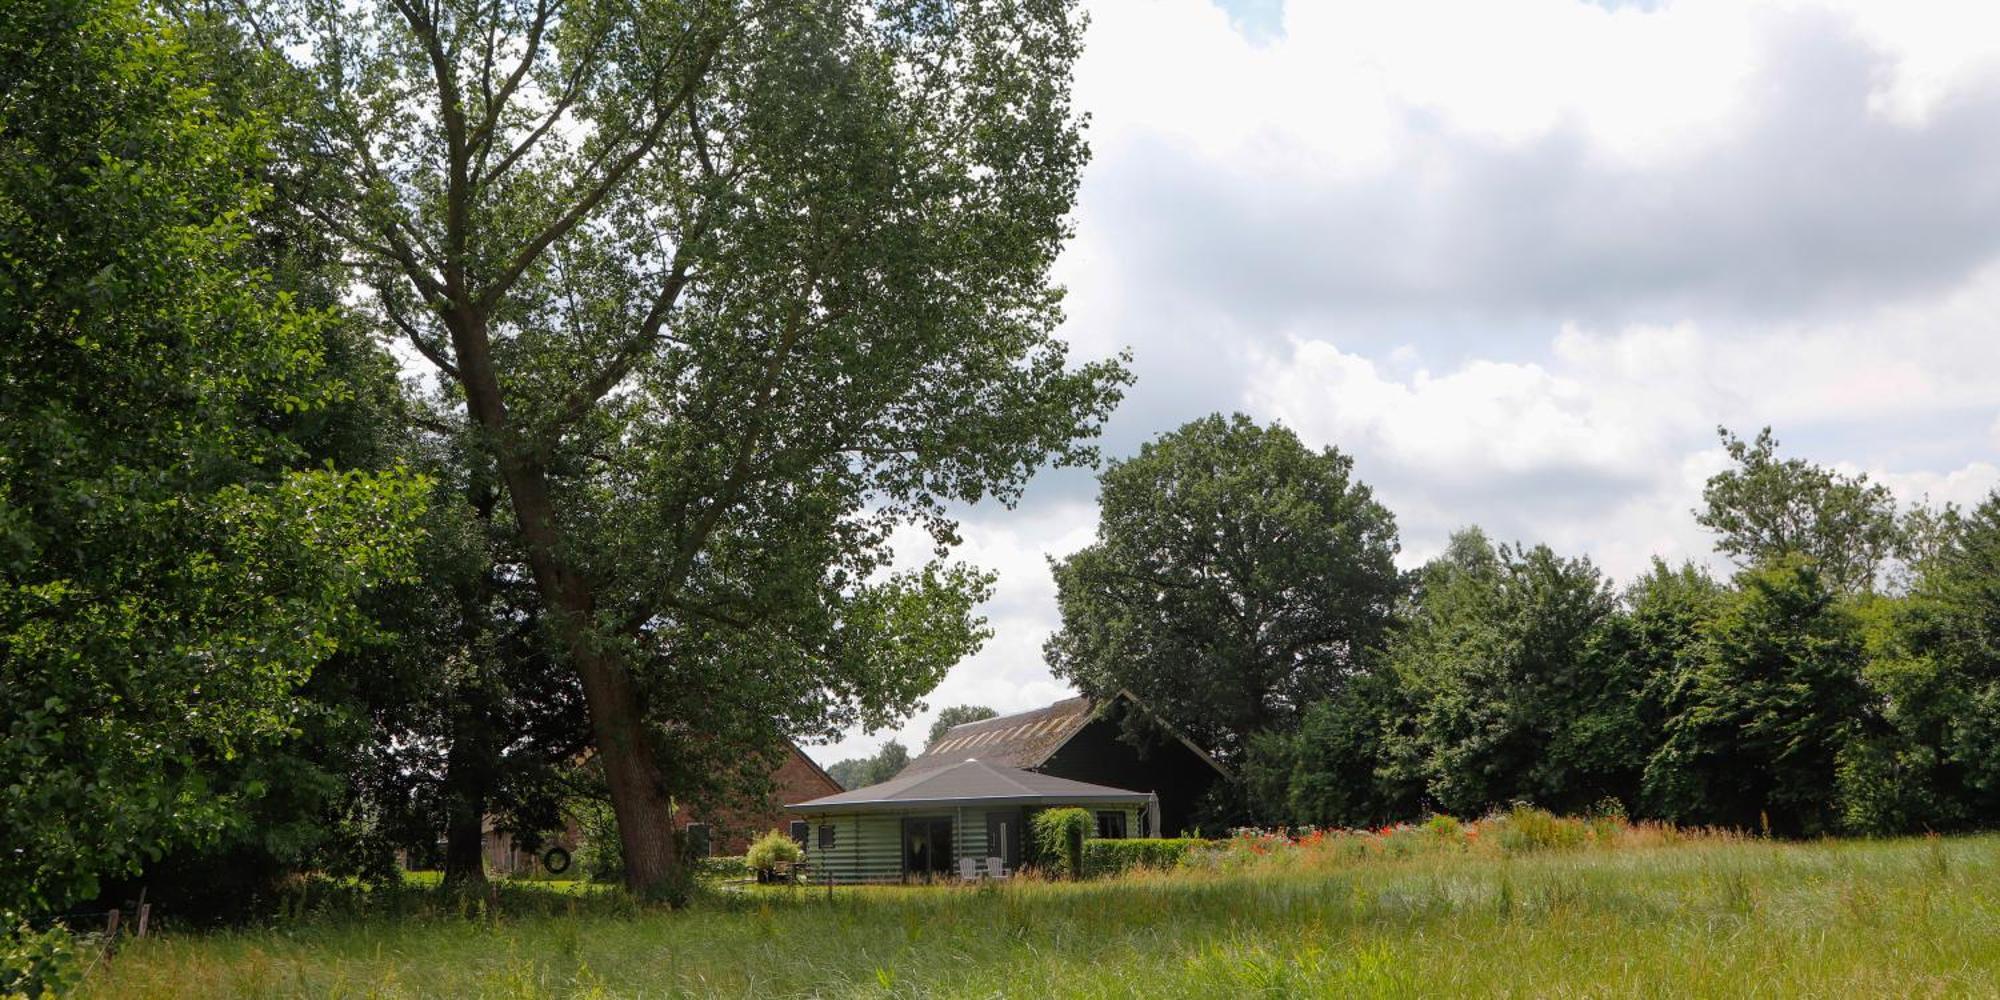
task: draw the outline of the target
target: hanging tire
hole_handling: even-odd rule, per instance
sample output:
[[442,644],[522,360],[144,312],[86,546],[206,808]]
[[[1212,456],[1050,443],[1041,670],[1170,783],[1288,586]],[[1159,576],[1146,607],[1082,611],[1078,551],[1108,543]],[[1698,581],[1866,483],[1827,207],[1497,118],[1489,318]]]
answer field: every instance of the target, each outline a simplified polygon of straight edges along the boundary
[[572,861],[570,851],[560,847],[552,847],[543,853],[541,860],[543,865],[547,871],[553,874],[560,874],[568,870]]

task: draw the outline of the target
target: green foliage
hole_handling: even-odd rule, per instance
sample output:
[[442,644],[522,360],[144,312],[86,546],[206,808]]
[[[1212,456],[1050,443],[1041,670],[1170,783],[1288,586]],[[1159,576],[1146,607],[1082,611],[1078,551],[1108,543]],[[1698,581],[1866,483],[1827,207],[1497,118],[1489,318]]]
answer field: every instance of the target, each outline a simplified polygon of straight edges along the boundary
[[1647,766],[1645,785],[1657,810],[1678,821],[1770,830],[1793,835],[1829,831],[1838,824],[1836,785],[1841,749],[1856,735],[1864,720],[1865,694],[1862,685],[1864,646],[1860,621],[1823,584],[1816,568],[1796,555],[1738,575],[1738,589],[1723,601],[1715,618],[1703,626],[1697,655],[1668,698],[1664,741]]
[[784,832],[774,829],[761,836],[751,844],[744,859],[749,869],[759,871],[773,870],[781,864],[795,864],[803,858],[803,851],[797,842]]
[[1112,876],[1135,870],[1165,870],[1178,867],[1191,852],[1210,847],[1215,842],[1200,838],[1156,838],[1104,839],[1090,838],[1084,842],[1084,868],[1092,878]]
[[956,726],[996,717],[999,713],[990,707],[969,705],[958,705],[942,709],[932,724],[927,737],[926,746],[936,743],[947,731]]
[[738,880],[747,878],[762,867],[754,863],[749,856],[725,856],[711,856],[701,859],[698,866],[698,873],[701,877],[714,881]]
[[894,777],[906,767],[910,759],[907,749],[898,741],[890,740],[873,756],[839,761],[827,767],[828,774],[845,789],[851,790],[881,783]]
[[[2000,836],[1780,845],[1692,836],[1682,842],[1567,852],[1440,851],[1415,857],[1323,850],[1320,864],[1217,869],[1196,865],[1141,879],[1073,884],[1014,879],[977,892],[858,886],[824,894],[759,889],[701,897],[690,915],[644,911],[623,894],[500,887],[499,919],[484,924],[450,918],[435,893],[412,894],[413,917],[354,916],[214,934],[175,934],[126,951],[86,996],[220,999],[285,995],[576,996],[884,996],[962,997],[1171,995],[1199,1000],[1257,997],[1564,996],[1735,996],[1754,989],[1779,996],[1903,996],[1913,991],[1986,997],[2000,992],[2000,946],[1988,918],[2000,909]],[[587,989],[576,980],[580,964],[601,978]]]
[[301,416],[338,406],[353,383],[325,367],[327,315],[303,308],[258,266],[250,218],[265,202],[266,122],[221,100],[208,82],[217,69],[163,10],[124,0],[35,0],[0,18],[0,386],[0,690],[0,828],[25,849],[0,852],[0,897],[35,909],[62,905],[170,850],[204,847],[243,832],[260,801],[299,775],[272,752],[316,720],[299,695],[318,667],[364,632],[358,595],[407,571],[425,484],[409,476],[314,467],[294,431],[313,424]]
[[1421,569],[1408,620],[1391,644],[1390,659],[1412,714],[1407,726],[1392,726],[1386,778],[1421,784],[1438,806],[1452,813],[1476,815],[1521,799],[1575,812],[1605,796],[1631,796],[1645,752],[1634,714],[1642,681],[1608,642],[1618,608],[1608,583],[1587,559],[1563,560],[1543,545],[1523,551],[1492,546],[1476,528],[1454,535],[1446,553]]
[[[1227,761],[1241,760],[1254,734],[1291,720],[1292,709],[1332,695],[1381,646],[1399,588],[1394,520],[1366,486],[1353,480],[1351,458],[1333,449],[1310,451],[1284,426],[1261,427],[1243,415],[1203,417],[1149,443],[1134,457],[1113,463],[1100,475],[1100,514],[1097,541],[1053,566],[1063,626],[1044,646],[1053,672],[1100,698],[1128,688],[1166,721]],[[1139,725],[1152,716],[1132,714]]]
[[600,799],[583,799],[570,802],[567,808],[578,826],[578,843],[573,855],[573,867],[580,877],[597,884],[616,884],[624,879],[623,850],[612,811],[608,803]]
[[1043,870],[1052,877],[1077,877],[1082,870],[1079,865],[1088,859],[1077,852],[1093,828],[1094,822],[1091,811],[1078,807],[1044,809],[1032,815],[1031,828],[1036,855]]
[[1590,843],[1592,832],[1590,822],[1580,818],[1558,816],[1545,810],[1517,804],[1504,813],[1483,822],[1482,826],[1503,851],[1510,854],[1532,853],[1541,851],[1574,849]]
[[1396,780],[1390,771],[1389,739],[1395,724],[1411,715],[1395,672],[1377,667],[1350,678],[1336,695],[1307,707],[1294,731],[1274,730],[1256,735],[1240,771],[1255,815],[1264,824],[1294,826],[1372,826],[1413,815],[1420,807],[1421,782]]
[[69,996],[82,980],[85,970],[78,940],[61,924],[37,932],[10,914],[0,913],[0,925],[8,928],[0,937],[0,998],[28,1000]]
[[[356,261],[377,311],[441,371],[513,509],[518,538],[567,664],[582,680],[617,807],[656,839],[667,799],[714,799],[759,781],[751,759],[792,739],[891,725],[913,710],[950,666],[982,644],[989,575],[944,561],[956,541],[955,504],[1015,499],[1040,466],[1093,461],[1088,444],[1129,379],[1119,360],[1073,364],[1057,330],[1061,294],[1050,282],[1086,151],[1068,93],[1082,22],[1069,3],[977,3],[950,8],[853,0],[751,9],[732,3],[565,5],[449,0],[427,9],[398,3],[307,0],[240,10],[299,64],[300,100],[288,119],[286,163],[330,196],[316,206]],[[907,524],[931,535],[939,562],[891,573],[891,534]]]
[[1711,477],[1703,491],[1704,507],[1696,512],[1697,521],[1717,534],[1716,549],[1735,558],[1745,567],[1795,554],[1812,564],[1833,592],[1853,595],[1871,589],[1883,561],[1901,549],[1903,541],[1893,497],[1883,484],[1870,484],[1866,475],[1847,476],[1800,459],[1778,460],[1776,454],[1777,442],[1767,426],[1749,443],[1718,427],[1718,434],[1736,467]]

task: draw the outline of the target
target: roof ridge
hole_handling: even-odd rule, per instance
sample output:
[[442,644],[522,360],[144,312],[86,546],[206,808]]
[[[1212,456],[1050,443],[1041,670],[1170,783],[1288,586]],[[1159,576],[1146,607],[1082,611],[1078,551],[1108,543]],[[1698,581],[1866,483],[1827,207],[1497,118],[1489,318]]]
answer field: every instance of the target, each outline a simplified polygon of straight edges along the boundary
[[935,740],[930,741],[929,745],[938,743],[951,733],[966,727],[994,724],[1024,716],[1046,711],[1065,702],[1077,700],[1092,701],[1087,695],[1079,693],[1039,706],[992,717],[957,724],[949,728]]

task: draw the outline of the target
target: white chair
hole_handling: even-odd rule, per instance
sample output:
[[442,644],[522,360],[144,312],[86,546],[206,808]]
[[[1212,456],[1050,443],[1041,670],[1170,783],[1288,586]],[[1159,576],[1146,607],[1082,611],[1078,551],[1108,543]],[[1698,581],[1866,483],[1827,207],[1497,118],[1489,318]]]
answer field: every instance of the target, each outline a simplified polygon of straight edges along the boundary
[[980,877],[977,859],[965,857],[958,860],[959,873],[961,880],[969,882],[978,881]]
[[1003,879],[1009,877],[1009,873],[1005,870],[1002,857],[987,857],[987,872],[990,877],[997,879]]

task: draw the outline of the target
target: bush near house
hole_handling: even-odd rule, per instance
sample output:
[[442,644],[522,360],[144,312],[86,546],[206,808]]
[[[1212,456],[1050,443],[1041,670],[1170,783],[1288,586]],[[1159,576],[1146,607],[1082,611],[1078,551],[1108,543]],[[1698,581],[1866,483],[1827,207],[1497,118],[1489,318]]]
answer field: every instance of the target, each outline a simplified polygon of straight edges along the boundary
[[1032,832],[1043,872],[1053,877],[1076,877],[1080,870],[1079,863],[1084,860],[1077,852],[1092,828],[1092,814],[1084,808],[1069,807],[1044,810],[1033,815]]
[[758,838],[748,849],[744,861],[748,869],[761,874],[773,872],[781,865],[795,864],[803,858],[803,851],[799,844],[782,831],[773,829]]
[[1179,838],[1143,839],[1089,839],[1084,844],[1085,871],[1092,877],[1112,876],[1135,870],[1165,870],[1178,867],[1191,852],[1210,847],[1216,842],[1202,838]]

